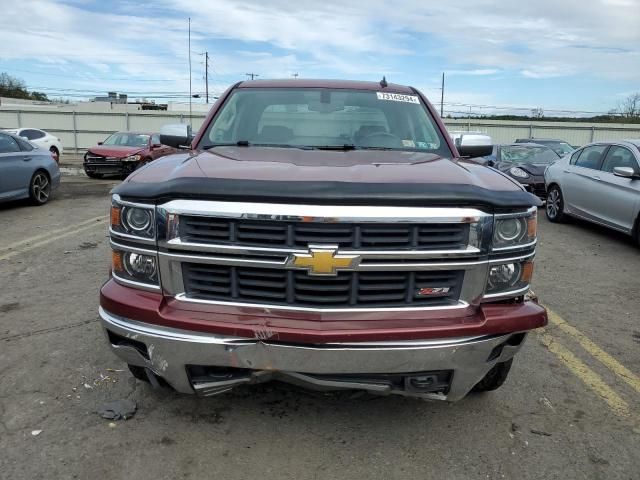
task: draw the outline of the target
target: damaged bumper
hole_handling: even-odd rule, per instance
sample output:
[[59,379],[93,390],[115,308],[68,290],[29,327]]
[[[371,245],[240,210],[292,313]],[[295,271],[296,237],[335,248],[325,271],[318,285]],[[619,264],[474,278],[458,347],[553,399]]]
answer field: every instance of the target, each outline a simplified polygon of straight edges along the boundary
[[143,367],[160,377],[178,392],[211,395],[224,392],[238,385],[264,382],[275,379],[319,390],[356,389],[378,394],[395,394],[441,400],[456,401],[464,397],[473,387],[496,363],[510,360],[520,348],[525,338],[525,333],[515,333],[426,340],[406,340],[313,344],[295,344],[182,330],[140,322],[115,315],[100,307],[100,317],[112,350],[128,364]]

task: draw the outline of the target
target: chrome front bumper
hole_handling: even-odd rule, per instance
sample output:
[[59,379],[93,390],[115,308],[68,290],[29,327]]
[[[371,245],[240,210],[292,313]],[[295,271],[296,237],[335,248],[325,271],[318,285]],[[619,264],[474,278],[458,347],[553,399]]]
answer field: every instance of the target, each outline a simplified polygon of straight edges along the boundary
[[[440,400],[457,401],[464,397],[485,375],[495,364],[511,359],[522,345],[523,336],[514,334],[449,339],[303,345],[282,343],[181,330],[148,324],[112,315],[100,307],[99,314],[113,352],[127,363],[149,369],[179,392],[206,395],[221,393],[241,384],[258,383],[274,379],[322,390],[357,389],[379,394],[395,394]],[[386,383],[366,380],[366,374],[414,374],[434,371],[452,371],[451,379],[446,391],[436,393],[402,389]],[[238,368],[241,373],[230,378],[207,382],[193,383],[188,373],[188,365]]]

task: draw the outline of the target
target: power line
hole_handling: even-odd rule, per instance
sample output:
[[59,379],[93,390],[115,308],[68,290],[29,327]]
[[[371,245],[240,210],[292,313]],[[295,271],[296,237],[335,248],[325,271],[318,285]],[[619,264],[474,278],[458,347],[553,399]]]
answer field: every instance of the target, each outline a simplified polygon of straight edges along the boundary
[[245,73],[245,74],[249,79],[249,76],[251,80],[254,80],[254,78],[259,76],[259,74],[253,73]]

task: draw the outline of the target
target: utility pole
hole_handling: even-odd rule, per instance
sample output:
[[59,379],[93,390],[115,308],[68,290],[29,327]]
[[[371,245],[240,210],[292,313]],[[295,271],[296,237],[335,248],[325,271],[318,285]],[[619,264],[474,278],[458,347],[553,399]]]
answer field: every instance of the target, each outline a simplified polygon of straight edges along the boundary
[[292,77],[297,79],[299,75],[296,71],[295,73],[292,74]]
[[442,119],[443,117],[443,112],[444,98],[445,78],[445,74],[443,71],[442,76],[441,96],[441,104],[440,113]]
[[191,44],[190,27],[191,21],[190,23],[190,16],[188,19],[188,51],[189,73],[189,125],[191,125],[192,119],[192,78],[191,55]]
[[208,84],[208,66],[209,56],[208,52],[205,52],[205,77],[206,97],[206,102],[208,105],[209,101]]
[[259,76],[258,74],[254,73],[246,73],[245,75],[252,80],[254,80],[254,78]]

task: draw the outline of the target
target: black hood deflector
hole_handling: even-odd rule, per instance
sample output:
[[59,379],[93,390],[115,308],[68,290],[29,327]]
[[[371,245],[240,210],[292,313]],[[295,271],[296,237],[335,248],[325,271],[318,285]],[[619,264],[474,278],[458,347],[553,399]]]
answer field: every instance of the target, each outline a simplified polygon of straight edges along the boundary
[[132,200],[160,203],[174,199],[187,199],[250,202],[310,204],[364,205],[387,206],[482,206],[494,209],[504,209],[523,208],[542,205],[542,201],[532,194],[525,191],[495,191],[468,184],[370,183],[311,181],[302,182],[183,177],[162,182],[152,183],[125,182],[113,189],[113,193]]

